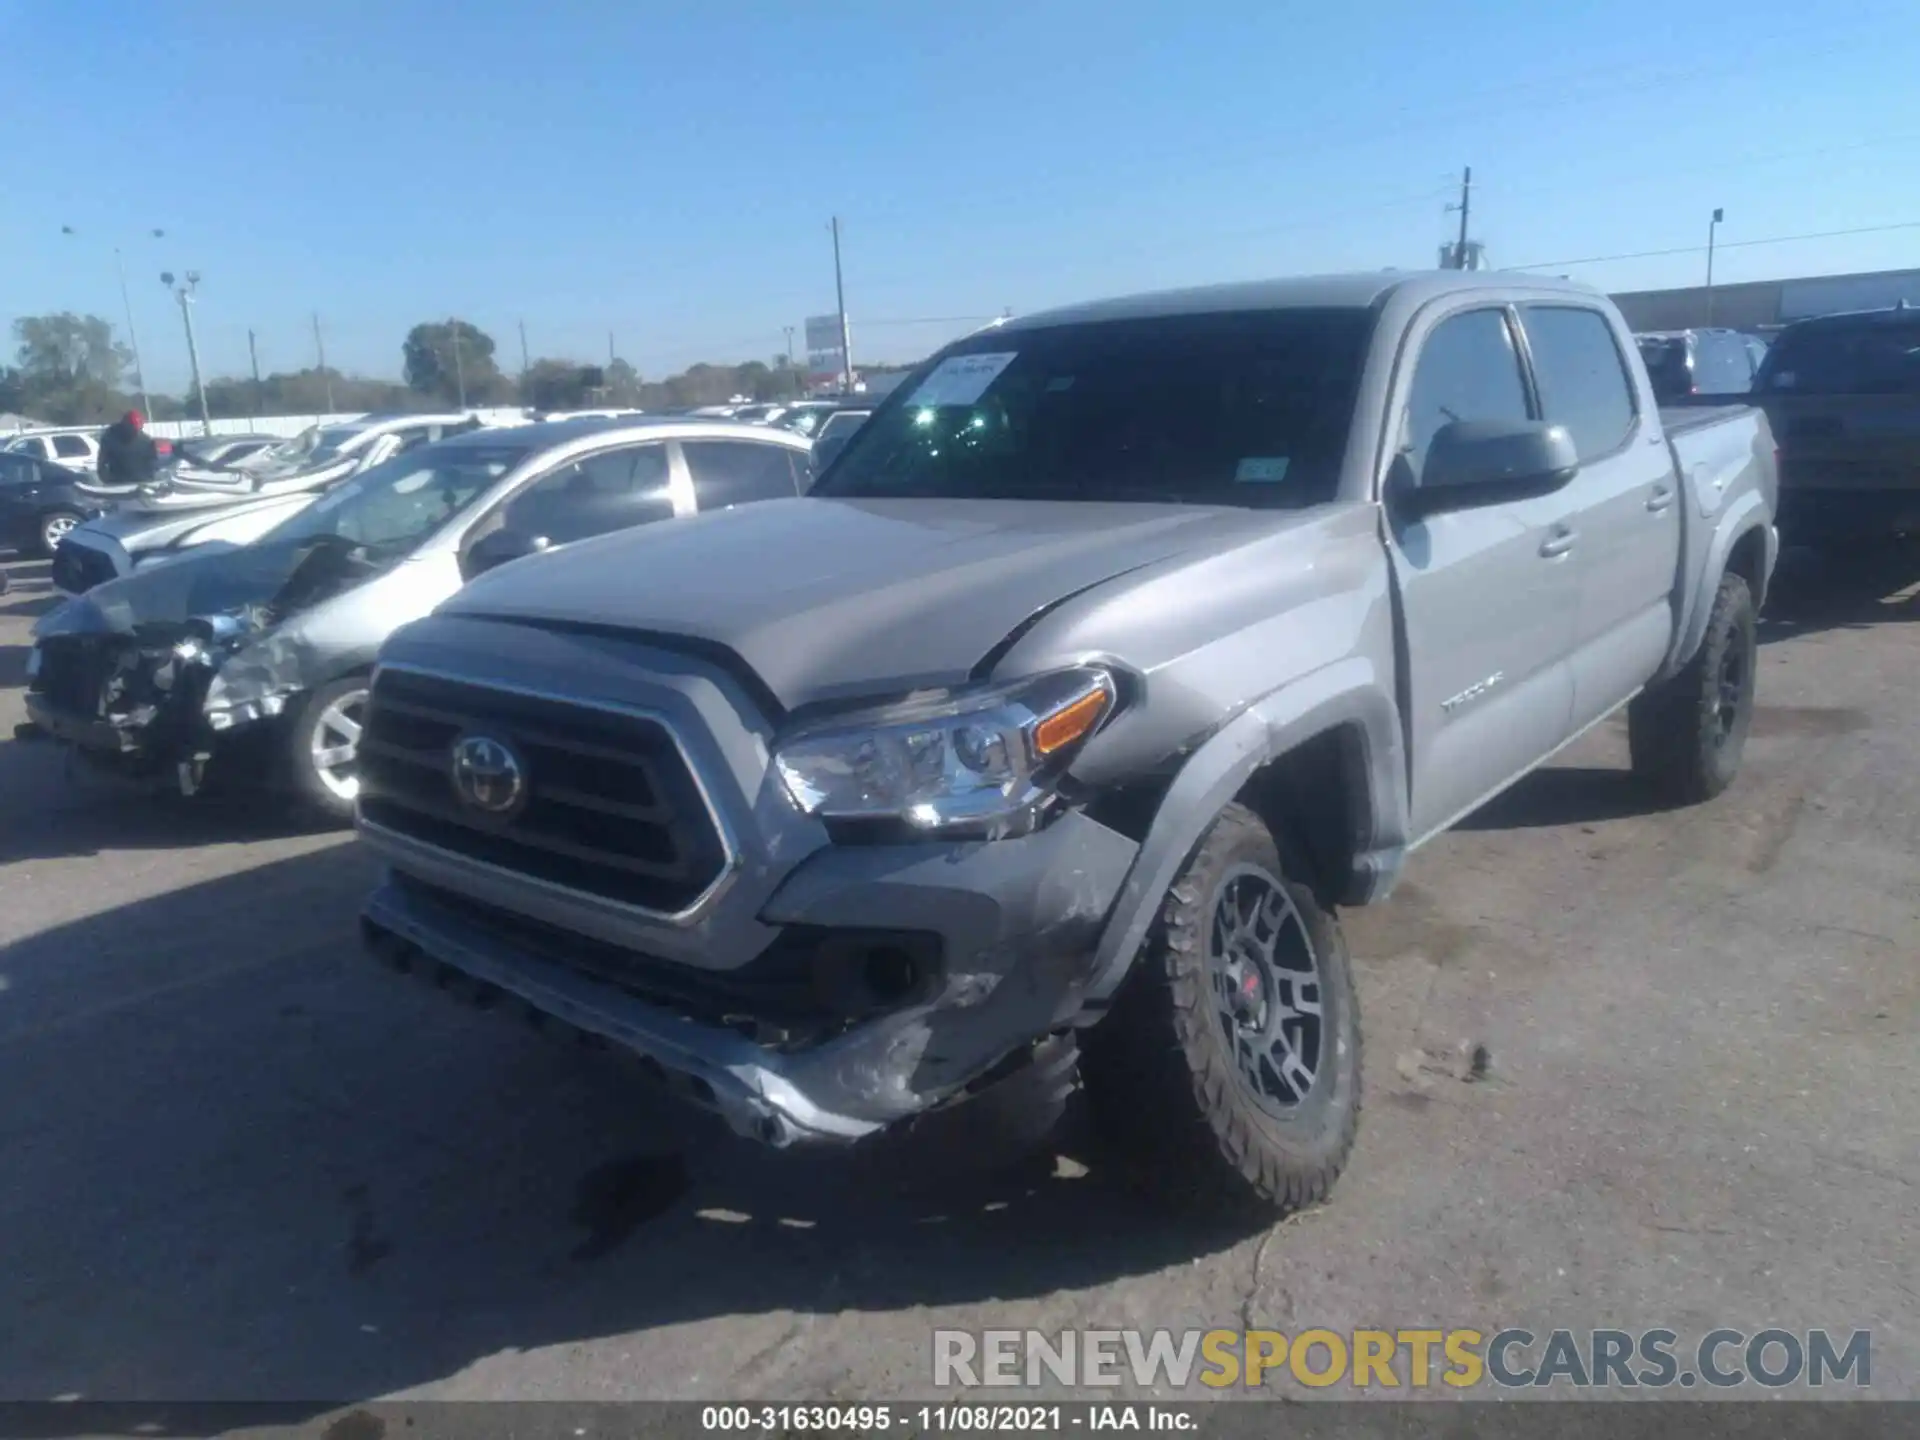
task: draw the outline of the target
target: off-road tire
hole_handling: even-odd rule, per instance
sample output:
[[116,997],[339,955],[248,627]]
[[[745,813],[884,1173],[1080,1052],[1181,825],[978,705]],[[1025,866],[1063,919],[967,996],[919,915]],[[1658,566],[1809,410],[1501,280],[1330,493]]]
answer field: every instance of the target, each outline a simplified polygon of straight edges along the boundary
[[323,715],[338,701],[357,692],[366,693],[370,681],[363,674],[338,679],[312,692],[287,726],[284,760],[288,785],[300,807],[339,824],[350,824],[354,816],[354,800],[343,797],[324,782],[316,770],[313,758],[314,735]]
[[[1361,1032],[1347,948],[1334,918],[1300,877],[1309,873],[1288,845],[1286,863],[1270,829],[1251,811],[1235,803],[1225,808],[1190,856],[1164,900],[1162,911],[1109,1012],[1082,1040],[1082,1074],[1094,1116],[1154,1192],[1184,1205],[1218,1211],[1289,1212],[1324,1200],[1346,1163],[1356,1135],[1361,1103]],[[1315,952],[1323,1014],[1320,1073],[1292,1116],[1283,1120],[1257,1105],[1230,1052],[1210,975],[1209,940],[1216,901],[1229,876],[1242,866],[1256,867],[1284,886]]]
[[[38,557],[51,559],[60,541],[72,528],[84,523],[84,517],[77,512],[65,509],[48,512],[40,517],[36,537]],[[60,522],[66,522],[66,528],[58,534],[51,533]]]
[[[1719,581],[1702,644],[1683,670],[1643,692],[1628,707],[1629,747],[1633,771],[1668,803],[1684,805],[1702,803],[1721,794],[1737,775],[1752,720],[1757,663],[1757,618],[1750,588],[1740,575],[1728,573]],[[1741,693],[1730,725],[1722,721],[1723,683],[1730,660],[1739,664]]]

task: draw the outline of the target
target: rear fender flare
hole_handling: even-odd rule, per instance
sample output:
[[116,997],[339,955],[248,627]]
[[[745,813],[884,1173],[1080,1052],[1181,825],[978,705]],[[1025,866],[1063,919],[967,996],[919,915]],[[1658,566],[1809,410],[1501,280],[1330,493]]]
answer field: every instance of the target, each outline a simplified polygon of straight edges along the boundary
[[1361,810],[1368,820],[1344,888],[1369,900],[1383,897],[1399,871],[1407,840],[1406,768],[1399,718],[1390,686],[1369,661],[1355,657],[1314,672],[1258,700],[1211,736],[1184,762],[1166,793],[1103,928],[1083,1000],[1097,1013],[1123,981],[1180,869],[1220,812],[1263,766],[1307,740],[1343,725],[1361,735],[1366,792]]
[[[1734,501],[1718,520],[1697,580],[1685,590],[1676,628],[1676,642],[1658,678],[1666,679],[1687,665],[1704,641],[1714,598],[1735,546],[1748,534],[1758,528],[1763,532],[1766,551],[1763,575],[1770,578],[1778,556],[1779,544],[1777,534],[1768,519],[1764,497],[1750,492]],[[1763,602],[1765,586],[1754,598],[1757,607]]]

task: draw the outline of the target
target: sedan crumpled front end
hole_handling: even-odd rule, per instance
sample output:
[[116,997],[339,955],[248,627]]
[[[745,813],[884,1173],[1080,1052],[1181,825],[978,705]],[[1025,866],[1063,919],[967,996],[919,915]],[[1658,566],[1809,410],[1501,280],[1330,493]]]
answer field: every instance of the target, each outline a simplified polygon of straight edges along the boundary
[[147,622],[125,631],[113,628],[98,608],[79,600],[50,613],[39,634],[29,668],[26,702],[30,717],[47,735],[70,744],[81,757],[134,779],[172,778],[187,794],[199,789],[221,731],[235,729],[236,698],[242,698],[248,719],[278,713],[284,698],[257,683],[225,684],[221,668],[258,637],[264,619],[255,608],[176,621]]

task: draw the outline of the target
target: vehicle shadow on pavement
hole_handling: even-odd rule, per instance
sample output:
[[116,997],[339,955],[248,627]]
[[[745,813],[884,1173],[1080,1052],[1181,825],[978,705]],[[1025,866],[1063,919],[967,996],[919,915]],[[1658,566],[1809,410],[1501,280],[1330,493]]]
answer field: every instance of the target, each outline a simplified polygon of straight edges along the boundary
[[13,564],[5,567],[10,587],[0,598],[0,617],[36,618],[54,607],[63,597],[52,586],[49,576],[50,566],[46,561]]
[[1761,618],[1758,638],[1764,644],[1834,629],[1859,628],[1920,619],[1920,543],[1863,546],[1858,554],[1844,558],[1790,549],[1782,554]]
[[1622,767],[1557,765],[1533,771],[1458,823],[1454,829],[1472,832],[1556,827],[1573,824],[1590,824],[1657,813],[1669,807],[1630,771]]
[[33,650],[29,644],[0,644],[0,687],[19,687],[25,684],[27,660]]
[[1246,1240],[1255,1228],[1176,1220],[1120,1185],[1075,1114],[1043,1138],[981,1110],[897,1142],[837,1153],[764,1152],[670,1102],[620,1056],[559,1045],[505,1015],[472,1013],[360,954],[354,917],[374,870],[360,846],[348,843],[113,908],[18,940],[0,953],[0,1092],[33,1100],[0,1108],[0,1148],[11,1180],[0,1186],[0,1398],[313,1400],[316,1409],[447,1380],[494,1356],[627,1335],[614,1388],[658,1394],[759,1393],[783,1353],[780,1339],[828,1316],[856,1334],[864,1316],[899,1315],[893,1334],[938,1323],[921,1309],[1056,1294],[1183,1265]]

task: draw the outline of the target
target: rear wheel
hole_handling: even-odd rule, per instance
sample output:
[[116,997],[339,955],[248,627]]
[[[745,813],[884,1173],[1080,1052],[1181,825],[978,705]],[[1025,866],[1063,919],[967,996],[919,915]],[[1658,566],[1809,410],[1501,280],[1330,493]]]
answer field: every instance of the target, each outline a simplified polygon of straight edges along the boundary
[[82,517],[74,511],[56,510],[41,517],[39,529],[39,544],[41,555],[50,558],[62,540],[82,522]]
[[1745,579],[1727,573],[1718,586],[1704,639],[1695,655],[1679,673],[1649,689],[1631,703],[1627,712],[1632,769],[1674,804],[1692,804],[1715,798],[1731,784],[1739,769],[1753,713],[1758,655],[1756,609]]
[[290,728],[287,757],[293,787],[302,800],[315,809],[341,822],[351,821],[359,789],[358,746],[368,695],[368,682],[365,676],[351,676],[330,683],[313,692]]
[[1143,1179],[1171,1198],[1213,1207],[1289,1211],[1324,1199],[1344,1166],[1356,1136],[1360,1108],[1361,1044],[1357,1004],[1346,948],[1335,920],[1300,879],[1305,869],[1283,861],[1274,837],[1256,814],[1236,804],[1221,813],[1170,890],[1158,922],[1107,1018],[1083,1041],[1083,1070],[1090,1102],[1110,1133],[1142,1162]]

